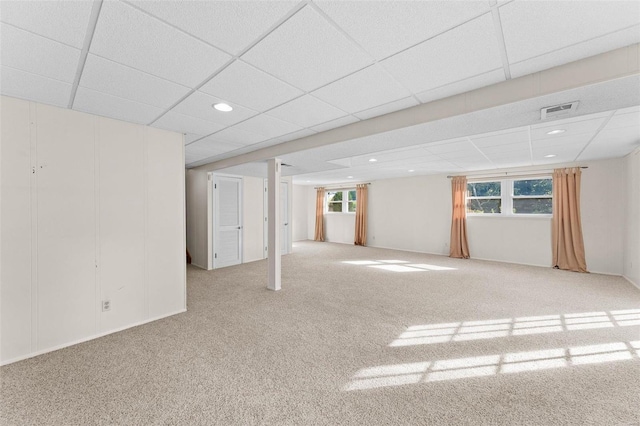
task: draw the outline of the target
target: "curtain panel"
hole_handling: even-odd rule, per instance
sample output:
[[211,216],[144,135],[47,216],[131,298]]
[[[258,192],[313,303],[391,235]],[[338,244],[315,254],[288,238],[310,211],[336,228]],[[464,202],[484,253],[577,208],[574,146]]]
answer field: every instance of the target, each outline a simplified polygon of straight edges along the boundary
[[554,268],[579,272],[587,272],[584,244],[581,225],[580,202],[581,168],[570,168],[568,169],[555,169],[553,175],[553,208],[552,231],[552,252]]
[[354,244],[364,246],[366,245],[367,233],[367,202],[368,190],[366,184],[360,184],[356,186],[356,212],[355,233]]
[[467,181],[466,176],[457,176],[452,178],[451,182],[452,186],[452,217],[450,243],[450,257],[457,258],[462,258],[466,259],[470,257],[467,239],[466,218],[466,203]]
[[324,241],[324,225],[323,214],[324,208],[325,188],[321,187],[317,188],[316,201],[316,217],[315,228],[314,241]]

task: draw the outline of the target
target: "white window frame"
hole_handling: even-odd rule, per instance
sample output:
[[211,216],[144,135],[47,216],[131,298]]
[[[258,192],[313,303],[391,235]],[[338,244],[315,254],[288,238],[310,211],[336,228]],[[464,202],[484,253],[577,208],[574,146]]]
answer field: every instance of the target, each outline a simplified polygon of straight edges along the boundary
[[499,217],[522,218],[551,218],[552,214],[513,213],[513,199],[541,198],[547,198],[551,199],[553,204],[553,196],[516,196],[513,194],[515,181],[527,180],[552,179],[551,175],[534,175],[536,176],[519,177],[504,179],[493,179],[473,180],[467,183],[477,183],[500,182],[501,186],[501,197],[468,197],[466,198],[481,199],[501,199],[501,213],[475,213],[467,211],[466,214],[469,217]]
[[[329,189],[325,191],[324,209],[324,213],[332,215],[333,214],[348,214],[355,215],[355,211],[350,213],[348,210],[349,199],[348,201],[348,192],[357,190],[354,188],[341,188],[333,190]],[[343,192],[342,199],[342,211],[340,212],[329,211],[329,193],[336,193],[339,192]],[[357,207],[357,192],[356,194],[356,200],[351,200],[355,202]]]

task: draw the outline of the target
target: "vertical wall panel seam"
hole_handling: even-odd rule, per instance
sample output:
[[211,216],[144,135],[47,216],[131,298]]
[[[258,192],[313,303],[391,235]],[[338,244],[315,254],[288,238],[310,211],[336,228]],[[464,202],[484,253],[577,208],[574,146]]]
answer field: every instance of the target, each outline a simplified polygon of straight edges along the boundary
[[94,207],[95,229],[95,243],[94,266],[94,303],[95,307],[94,334],[99,333],[102,329],[102,289],[100,276],[101,272],[100,231],[100,139],[100,131],[99,122],[100,118],[94,116],[92,122],[93,122],[94,164]]
[[183,308],[187,310],[187,289],[186,284],[187,276],[186,253],[186,196],[187,198],[186,189],[186,174],[184,165],[185,163],[185,137],[183,133],[181,136],[181,154],[182,152],[180,167],[181,167],[182,183],[181,187],[182,197],[182,217],[183,221],[182,226],[182,260],[184,281],[183,282]]
[[39,318],[38,311],[38,207],[38,175],[40,172],[38,168],[37,143],[37,104],[34,102],[29,102],[30,149],[30,163],[32,168],[30,179],[30,208],[31,230],[30,240],[31,250],[31,348],[31,352],[39,350],[38,333]]
[[143,196],[144,202],[143,201],[144,227],[144,265],[143,263],[144,271],[144,310],[143,315],[144,319],[148,319],[150,315],[149,277],[148,276],[148,240],[149,236],[148,227],[148,132],[148,128],[144,128],[142,140],[143,148],[143,182],[144,192]]

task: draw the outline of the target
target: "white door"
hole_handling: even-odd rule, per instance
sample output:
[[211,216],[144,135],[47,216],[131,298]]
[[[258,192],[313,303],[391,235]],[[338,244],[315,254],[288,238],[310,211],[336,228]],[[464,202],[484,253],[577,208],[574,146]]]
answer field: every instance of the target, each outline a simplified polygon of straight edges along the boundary
[[289,228],[288,205],[288,183],[284,182],[281,182],[280,187],[280,209],[281,231],[281,253],[286,255],[289,251]]
[[240,178],[221,176],[214,176],[214,198],[215,202],[214,221],[214,257],[213,262],[214,268],[218,268],[242,263],[242,179]]

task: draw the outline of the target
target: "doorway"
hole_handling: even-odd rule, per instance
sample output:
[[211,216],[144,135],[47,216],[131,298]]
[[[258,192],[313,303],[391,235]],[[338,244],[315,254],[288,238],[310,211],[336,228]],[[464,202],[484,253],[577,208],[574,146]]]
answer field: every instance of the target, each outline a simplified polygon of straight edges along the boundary
[[234,265],[242,263],[242,237],[243,227],[242,220],[243,216],[242,211],[242,178],[236,177],[222,176],[214,175],[213,195],[214,205],[214,235],[213,268],[219,268]]

